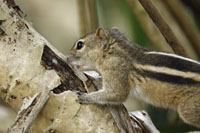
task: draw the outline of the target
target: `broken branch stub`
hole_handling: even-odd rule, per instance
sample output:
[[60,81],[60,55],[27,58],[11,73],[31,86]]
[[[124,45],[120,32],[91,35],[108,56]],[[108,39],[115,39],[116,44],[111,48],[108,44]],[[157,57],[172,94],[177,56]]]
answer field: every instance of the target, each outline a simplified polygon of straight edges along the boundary
[[24,99],[22,106],[19,112],[18,113],[15,123],[8,129],[8,133],[12,133],[14,132],[19,133],[23,133],[27,132],[29,128],[37,116],[38,114],[41,110],[49,97],[49,90],[48,88],[44,88],[42,92],[40,93],[35,94],[33,97],[27,98]]
[[[22,109],[17,118],[16,122],[11,129],[15,126],[20,130],[20,124],[16,123],[21,121],[26,127],[26,131],[30,125],[29,133],[48,132],[77,132],[81,133],[90,132],[114,133],[122,131],[135,131],[130,122],[130,119],[127,114],[125,107],[119,109],[120,106],[115,108],[109,109],[108,107],[95,105],[81,105],[76,102],[77,95],[73,91],[79,91],[86,92],[85,86],[88,82],[93,87],[89,88],[95,90],[95,84],[83,74],[75,70],[72,70],[64,60],[65,56],[58,51],[45,39],[38,33],[22,18],[10,7],[2,0],[0,0],[0,20],[5,20],[0,26],[0,28],[6,33],[0,37],[0,98],[17,112]],[[53,90],[45,96],[50,98],[48,100],[43,98],[43,104],[46,102],[45,106],[36,107],[38,98],[34,97],[41,93],[46,88]],[[22,102],[29,97],[36,98],[31,103],[27,108],[29,111],[23,110]],[[122,127],[119,127],[119,123],[123,116],[125,113],[128,123],[121,123]],[[30,122],[24,122],[24,120],[30,118]],[[24,117],[26,113],[29,117]],[[85,84],[82,83],[86,80]],[[29,100],[24,102],[30,102]],[[111,116],[110,110],[112,112]]]
[[64,61],[65,56],[64,56],[51,45],[39,34],[10,7],[7,6],[6,3],[0,0],[0,20],[5,20],[0,27],[6,34],[0,37],[0,77],[1,75],[0,84],[0,98],[17,112],[19,111],[25,98],[34,96],[36,94],[41,92],[44,87],[50,84],[53,90],[49,95],[49,99],[31,126],[29,132],[35,133],[42,132],[88,132],[98,132],[96,131],[105,132],[119,132],[119,131],[109,111],[104,107],[93,105],[81,105],[75,101],[77,95],[69,90],[74,90],[85,91],[82,81],[75,75],[82,75],[80,74],[76,74]]

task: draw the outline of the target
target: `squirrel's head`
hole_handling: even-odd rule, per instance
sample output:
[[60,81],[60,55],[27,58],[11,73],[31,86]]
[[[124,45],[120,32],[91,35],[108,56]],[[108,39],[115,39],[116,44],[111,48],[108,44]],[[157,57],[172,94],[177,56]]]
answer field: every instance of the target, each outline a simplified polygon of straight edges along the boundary
[[70,53],[71,55],[68,59],[69,63],[76,67],[80,70],[97,70],[96,66],[99,60],[102,58],[103,54],[103,50],[107,43],[108,45],[110,38],[109,39],[106,32],[107,31],[102,28],[99,28],[95,31],[97,32],[93,32],[85,36],[76,42],[72,48]]

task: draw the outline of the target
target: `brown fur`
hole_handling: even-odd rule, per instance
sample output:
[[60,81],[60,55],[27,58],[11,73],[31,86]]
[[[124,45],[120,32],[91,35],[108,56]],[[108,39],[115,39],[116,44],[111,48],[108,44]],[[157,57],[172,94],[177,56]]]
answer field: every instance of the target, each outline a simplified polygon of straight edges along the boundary
[[[134,44],[122,33],[117,28],[107,29],[99,28],[95,31],[85,36],[81,39],[84,43],[83,49],[77,50],[77,44],[74,45],[71,51],[71,56],[68,60],[75,66],[81,70],[95,70],[102,74],[103,80],[103,87],[101,90],[87,94],[83,94],[79,96],[79,101],[82,103],[111,104],[116,104],[124,102],[132,89],[133,94],[137,97],[156,106],[167,108],[171,108],[177,110],[183,120],[187,123],[200,127],[200,81],[189,74],[197,75],[197,77],[200,77],[200,65],[189,61],[173,57],[152,54],[152,55],[145,54],[145,53],[153,50],[146,49]],[[166,72],[151,71],[141,67],[141,65],[144,66],[148,69],[152,66],[156,68],[161,68]],[[176,75],[176,73],[172,73],[171,70],[178,71],[180,75]]]

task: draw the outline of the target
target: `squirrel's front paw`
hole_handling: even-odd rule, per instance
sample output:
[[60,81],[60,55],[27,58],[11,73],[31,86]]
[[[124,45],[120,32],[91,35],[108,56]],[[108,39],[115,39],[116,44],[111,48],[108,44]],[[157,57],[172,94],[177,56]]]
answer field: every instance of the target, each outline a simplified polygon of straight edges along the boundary
[[81,104],[86,103],[88,103],[86,95],[88,94],[85,93],[79,92],[77,93],[78,97],[76,98],[79,98],[75,100]]

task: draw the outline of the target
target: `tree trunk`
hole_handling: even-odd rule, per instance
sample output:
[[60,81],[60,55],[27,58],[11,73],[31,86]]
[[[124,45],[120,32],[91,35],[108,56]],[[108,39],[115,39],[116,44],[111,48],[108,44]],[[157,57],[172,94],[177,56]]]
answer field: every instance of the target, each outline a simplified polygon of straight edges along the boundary
[[[77,96],[74,91],[79,91],[86,92],[86,86],[89,91],[94,90],[97,88],[93,82],[82,73],[78,72],[69,66],[65,61],[65,56],[57,50],[28,24],[13,8],[9,6],[2,0],[0,0],[0,17],[1,23],[0,28],[1,32],[0,39],[0,97],[6,103],[19,114],[15,122],[10,129],[10,132],[15,131],[26,132],[29,128],[29,132],[35,133],[46,132],[59,132],[64,133],[69,132],[71,133],[76,132],[80,133],[91,132],[93,133],[98,132],[107,132],[111,133],[122,132],[140,132],[138,133],[147,132],[151,126],[151,130],[158,132],[152,124],[146,124],[149,126],[142,126],[143,119],[141,123],[130,117],[123,105],[115,106],[86,105],[80,105],[76,100]],[[144,114],[144,119],[148,116]],[[149,123],[149,116],[148,118],[147,118]]]

